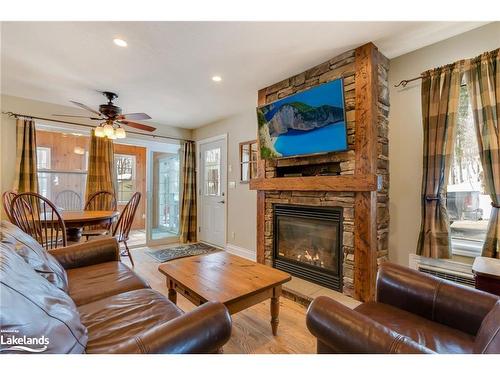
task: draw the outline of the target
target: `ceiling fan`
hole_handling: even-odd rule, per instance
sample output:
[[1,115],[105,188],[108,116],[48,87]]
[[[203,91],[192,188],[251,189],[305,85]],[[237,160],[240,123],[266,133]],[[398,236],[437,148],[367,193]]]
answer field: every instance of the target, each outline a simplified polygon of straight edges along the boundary
[[95,135],[99,137],[107,137],[111,139],[122,138],[126,137],[125,131],[122,127],[122,125],[141,130],[151,132],[156,130],[156,128],[151,126],[135,122],[137,120],[147,120],[152,118],[145,113],[134,113],[122,114],[122,109],[114,104],[112,101],[119,97],[116,93],[105,91],[101,93],[107,98],[108,102],[99,106],[99,110],[95,110],[84,104],[74,101],[69,101],[79,107],[84,109],[94,114],[96,116],[89,116],[67,115],[55,114],[52,116],[65,117],[74,117],[87,118],[92,120],[101,121],[101,122],[94,130]]

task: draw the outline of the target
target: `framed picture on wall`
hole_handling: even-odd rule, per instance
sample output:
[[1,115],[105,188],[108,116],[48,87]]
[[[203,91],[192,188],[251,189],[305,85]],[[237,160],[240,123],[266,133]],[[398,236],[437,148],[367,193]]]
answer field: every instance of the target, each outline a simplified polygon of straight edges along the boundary
[[253,139],[252,141],[242,142],[239,145],[240,174],[240,183],[247,183],[253,178],[257,177],[257,158],[258,154],[257,141]]

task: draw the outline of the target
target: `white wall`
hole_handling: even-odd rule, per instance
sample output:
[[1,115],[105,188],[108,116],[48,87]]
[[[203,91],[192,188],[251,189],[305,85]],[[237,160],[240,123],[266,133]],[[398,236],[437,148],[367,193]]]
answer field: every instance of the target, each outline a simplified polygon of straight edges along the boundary
[[[193,137],[196,141],[222,134],[227,133],[228,137],[228,182],[233,180],[236,184],[234,189],[227,188],[227,242],[231,245],[235,245],[251,252],[256,253],[256,192],[249,190],[249,185],[239,183],[239,143],[242,142],[256,139],[257,127],[255,108],[256,98],[254,103],[248,103],[248,111],[235,116],[202,127],[194,130]],[[234,239],[232,235],[234,232]]]
[[500,47],[500,22],[496,22],[423,48],[391,60],[389,75],[390,99],[389,131],[390,151],[390,223],[389,254],[390,260],[404,265],[408,264],[409,254],[415,252],[420,224],[420,197],[421,185],[423,136],[421,121],[420,81],[412,82],[405,88],[393,88],[401,79],[407,79],[419,76],[423,71],[463,59],[474,57],[484,52]]
[[[16,148],[16,123],[15,119],[3,114],[1,115],[0,132],[1,137],[0,146],[0,182],[1,192],[12,189],[14,184],[15,176]],[[11,112],[46,118],[55,118],[51,114],[75,114],[84,115],[85,113],[76,108],[68,106],[63,106],[50,103],[5,95],[0,95],[0,107],[2,112]],[[192,130],[161,125],[157,125],[156,135],[168,136],[185,139],[192,139]],[[95,122],[83,119],[70,119],[68,120],[90,125],[95,125]],[[2,209],[2,218],[5,217]]]

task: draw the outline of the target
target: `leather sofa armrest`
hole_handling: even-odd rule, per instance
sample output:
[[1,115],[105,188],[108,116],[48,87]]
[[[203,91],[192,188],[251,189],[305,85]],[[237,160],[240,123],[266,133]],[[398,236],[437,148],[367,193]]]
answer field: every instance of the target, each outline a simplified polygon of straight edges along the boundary
[[[222,303],[208,302],[190,312],[171,320],[151,329],[137,337],[131,345],[137,345],[142,353],[171,354],[193,354],[216,353],[229,339],[231,335],[231,318],[227,309]],[[131,352],[126,347],[124,352]]]
[[483,320],[488,313],[492,309],[499,297],[477,290],[431,276],[415,270],[392,263],[386,262],[379,267],[377,279],[377,302],[385,303],[428,319],[462,331],[475,336]]
[[327,346],[333,353],[356,354],[361,354],[422,353],[430,354],[434,352],[407,337],[401,335],[363,315],[327,297],[322,296],[315,299],[311,304],[307,312],[306,322],[309,330],[323,346]]
[[72,245],[66,247],[50,250],[49,253],[56,258],[65,269],[69,269],[88,266],[101,263],[120,260],[119,245],[115,238],[106,238],[93,241]]

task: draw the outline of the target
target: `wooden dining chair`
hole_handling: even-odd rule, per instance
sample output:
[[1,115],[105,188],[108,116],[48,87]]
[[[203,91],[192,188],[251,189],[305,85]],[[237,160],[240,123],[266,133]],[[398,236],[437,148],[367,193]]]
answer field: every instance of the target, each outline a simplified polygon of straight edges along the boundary
[[17,194],[13,191],[9,191],[5,191],[2,195],[2,199],[3,207],[8,219],[11,223],[15,223],[14,222],[12,215],[12,204],[13,200]]
[[119,243],[123,243],[125,247],[125,252],[120,255],[127,255],[130,259],[132,266],[135,266],[129,249],[127,243],[129,236],[130,231],[141,197],[141,193],[137,192],[134,193],[122,212],[114,229],[112,235],[116,238]]
[[82,208],[82,200],[80,195],[76,192],[72,190],[63,190],[56,195],[55,201],[55,205],[58,207],[68,211],[80,211]]
[[32,192],[24,192],[16,195],[12,202],[12,211],[13,223],[26,233],[30,235],[46,249],[52,249],[67,246],[66,229],[65,224],[55,205],[51,201],[39,194]]
[[[94,193],[90,196],[85,205],[84,210],[89,211],[117,211],[117,201],[114,193],[110,191],[102,190]],[[111,220],[108,224],[100,225],[89,226],[85,227],[82,233],[82,236],[85,236],[87,240],[93,236],[99,236],[109,234],[112,224]]]

